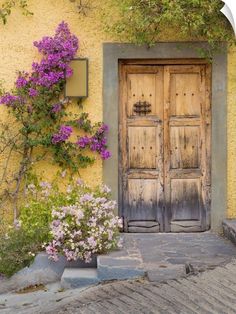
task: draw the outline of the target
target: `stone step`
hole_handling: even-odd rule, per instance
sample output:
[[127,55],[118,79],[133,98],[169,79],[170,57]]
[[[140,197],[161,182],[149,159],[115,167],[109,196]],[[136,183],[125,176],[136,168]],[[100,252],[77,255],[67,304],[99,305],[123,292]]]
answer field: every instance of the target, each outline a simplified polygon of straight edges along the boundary
[[80,288],[88,286],[97,284],[100,280],[99,281],[97,269],[89,268],[65,268],[61,278],[61,286],[63,289],[67,289]]
[[112,280],[117,280],[134,279],[136,278],[145,276],[145,271],[142,266],[141,263],[140,259],[132,257],[126,256],[120,256],[114,257],[112,253],[108,254],[110,255],[101,255],[97,257],[97,268],[98,276],[101,281]]
[[228,219],[223,221],[223,231],[225,236],[235,244],[236,244],[236,219]]
[[96,284],[103,281],[112,280],[120,280],[133,279],[145,276],[145,270],[141,266],[139,258],[133,258],[126,256],[112,256],[112,253],[108,255],[103,255],[97,256],[97,268],[76,268],[66,267],[61,278],[61,284],[62,288],[67,289],[78,288]]

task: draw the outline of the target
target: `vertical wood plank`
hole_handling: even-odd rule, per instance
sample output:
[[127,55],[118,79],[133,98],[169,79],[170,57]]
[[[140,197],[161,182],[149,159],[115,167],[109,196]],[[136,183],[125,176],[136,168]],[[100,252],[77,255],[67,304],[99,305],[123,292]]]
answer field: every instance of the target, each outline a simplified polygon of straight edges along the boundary
[[[163,191],[163,90],[163,66],[149,66],[145,67],[124,65],[120,69],[120,101],[121,105],[120,112],[120,157],[119,170],[121,175],[120,192],[124,216],[128,223],[135,222],[135,225],[143,225],[136,222],[140,220],[154,221],[158,222],[156,230],[164,230],[162,221],[163,217],[163,206],[164,202]],[[134,111],[134,103],[144,101],[150,103],[151,107],[151,112],[145,115],[140,115]]]
[[[210,167],[210,159],[211,153],[210,140],[211,136],[210,131],[211,119],[210,98],[209,94],[210,88],[210,69],[207,65],[177,66],[165,66],[164,89],[165,115],[164,139],[165,147],[164,152],[165,166],[164,170],[165,178],[165,203],[166,209],[165,226],[165,230],[170,231],[203,231],[209,229],[210,193],[210,184],[211,180]],[[194,223],[197,219],[199,223]]]

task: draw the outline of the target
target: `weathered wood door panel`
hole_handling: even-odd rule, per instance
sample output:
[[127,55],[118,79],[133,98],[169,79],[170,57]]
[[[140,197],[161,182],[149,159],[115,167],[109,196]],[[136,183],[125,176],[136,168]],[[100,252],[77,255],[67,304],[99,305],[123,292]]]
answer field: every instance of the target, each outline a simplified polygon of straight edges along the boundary
[[123,65],[120,69],[121,90],[120,99],[120,200],[122,206],[122,213],[126,222],[126,231],[135,232],[181,232],[203,231],[209,229],[210,197],[210,186],[211,182],[210,167],[210,127],[211,123],[210,100],[210,74],[208,65],[169,65],[153,66]]

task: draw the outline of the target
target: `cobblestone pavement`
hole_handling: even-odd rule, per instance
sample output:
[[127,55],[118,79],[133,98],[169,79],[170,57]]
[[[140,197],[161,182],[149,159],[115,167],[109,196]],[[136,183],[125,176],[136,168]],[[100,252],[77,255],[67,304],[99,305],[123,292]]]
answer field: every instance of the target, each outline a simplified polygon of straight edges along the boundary
[[213,270],[209,270],[201,274],[180,279],[167,281],[168,283],[156,284],[145,281],[127,282],[117,282],[101,285],[87,290],[81,293],[77,299],[57,311],[57,314],[73,314],[77,313],[90,314],[94,313],[109,314],[153,313],[174,314],[178,313],[189,314],[210,314],[208,313],[227,314],[236,313],[236,261],[223,267],[218,267]]

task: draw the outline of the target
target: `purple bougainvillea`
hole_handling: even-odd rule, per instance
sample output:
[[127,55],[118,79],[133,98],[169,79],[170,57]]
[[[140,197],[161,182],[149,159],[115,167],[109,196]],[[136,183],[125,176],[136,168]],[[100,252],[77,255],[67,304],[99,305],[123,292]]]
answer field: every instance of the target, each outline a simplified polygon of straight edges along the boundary
[[32,88],[30,88],[29,91],[29,96],[34,97],[36,97],[38,95],[38,91],[36,89]]
[[85,148],[88,144],[89,146],[91,139],[87,136],[83,136],[85,137],[80,137],[77,142],[77,145],[81,148]]
[[60,112],[62,109],[62,105],[59,103],[57,103],[53,105],[51,111],[51,112],[56,113]]
[[9,93],[7,93],[3,95],[0,99],[0,103],[5,105],[8,106],[13,106],[17,103],[15,102],[19,102],[20,100],[20,96],[12,95]]
[[52,138],[52,143],[55,144],[59,143],[64,142],[69,138],[72,133],[73,130],[71,126],[64,125],[63,124],[60,128],[59,132],[53,135]]
[[[32,71],[30,74],[26,72],[20,72],[15,83],[17,94],[23,92],[29,96],[34,97],[38,95],[38,90],[42,87],[49,88],[58,83],[66,77],[72,76],[72,72],[69,63],[75,56],[78,49],[78,38],[74,35],[71,34],[67,23],[61,22],[57,29],[54,37],[43,37],[42,40],[34,42],[34,46],[37,47],[38,51],[44,55],[41,61],[32,63]],[[6,94],[0,98],[0,103],[9,106],[13,105],[14,107],[17,95]]]
[[22,72],[23,73],[19,73],[19,75],[15,83],[16,87],[20,89],[21,88],[25,87],[28,83],[27,77],[28,75],[28,73]]
[[93,151],[95,151],[99,153],[102,159],[107,159],[111,157],[111,153],[107,150],[107,140],[106,136],[105,136],[108,131],[108,127],[106,124],[102,124],[98,129],[95,134],[91,137],[86,136],[78,138],[77,144],[81,149],[88,148],[89,148]]
[[54,37],[50,37],[46,36],[42,40],[38,42],[34,42],[34,46],[38,48],[39,52],[41,52],[44,56],[40,63],[34,62],[32,65],[33,73],[30,79],[35,85],[49,87],[56,83],[60,80],[64,78],[64,76],[68,77],[72,75],[72,71],[69,65],[69,63],[75,56],[78,49],[78,38],[70,33],[68,26],[64,21],[57,27],[56,33]]
[[[35,41],[34,45],[42,56],[41,60],[32,63],[31,71],[27,72],[23,71],[19,72],[15,83],[15,87],[11,92],[1,93],[0,103],[11,108],[16,120],[22,124],[21,134],[25,140],[26,147],[29,148],[29,142],[32,147],[43,146],[47,149],[50,149],[53,154],[55,161],[59,164],[77,171],[79,166],[84,167],[96,160],[92,157],[83,155],[82,150],[86,148],[98,153],[102,159],[108,159],[111,155],[107,148],[107,140],[105,135],[108,131],[108,127],[104,124],[99,123],[92,125],[87,113],[83,113],[73,116],[66,111],[66,104],[70,101],[62,97],[66,79],[71,76],[73,72],[70,66],[70,62],[75,58],[79,44],[78,38],[70,32],[67,22],[61,22],[58,26],[54,36],[45,36],[39,41]],[[81,130],[90,135],[77,138],[77,142],[68,141],[74,129],[75,131]]]

